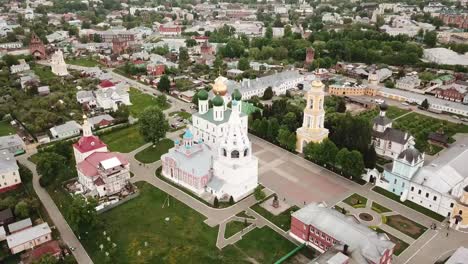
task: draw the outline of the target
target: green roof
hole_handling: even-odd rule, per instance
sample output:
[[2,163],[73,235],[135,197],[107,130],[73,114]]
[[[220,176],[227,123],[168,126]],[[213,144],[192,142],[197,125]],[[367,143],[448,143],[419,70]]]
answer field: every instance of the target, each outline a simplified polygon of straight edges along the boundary
[[240,101],[242,99],[242,95],[238,89],[235,89],[232,95],[232,98],[237,101]]
[[197,94],[198,99],[201,100],[207,100],[208,98],[208,93],[205,89],[201,89],[203,90],[200,90]]
[[[225,123],[229,120],[230,114],[231,116],[232,110],[230,109],[226,109],[228,110],[224,111],[224,119],[220,121],[215,121],[213,117],[213,110],[211,107],[206,113],[202,114],[198,113],[198,112],[193,114],[193,116],[197,116],[207,121],[216,125],[223,124],[221,123]],[[242,112],[240,114],[241,118],[242,117],[247,115]]]
[[223,97],[222,99],[219,95],[216,95],[212,100],[213,105],[216,106],[222,106],[224,103]]

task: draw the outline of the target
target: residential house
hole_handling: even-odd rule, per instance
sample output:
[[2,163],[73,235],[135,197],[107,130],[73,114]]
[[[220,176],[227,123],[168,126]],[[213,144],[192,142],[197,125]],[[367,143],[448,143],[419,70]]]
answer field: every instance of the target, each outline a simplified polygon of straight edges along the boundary
[[405,90],[414,90],[420,86],[421,85],[421,81],[417,75],[411,75],[400,78],[396,82],[396,88],[402,89]]
[[19,62],[19,64],[10,66],[10,73],[14,74],[30,70],[30,66],[29,65],[24,59],[20,59]]
[[[323,204],[310,204],[291,214],[291,226],[289,234],[292,238],[313,248],[324,254],[320,256],[321,262],[311,261],[314,263],[371,263],[390,264],[392,261],[392,256],[395,245],[385,233],[379,233],[360,223],[358,219],[353,216],[347,216],[336,210],[330,208],[326,208]],[[328,260],[340,258],[341,262],[331,262]],[[326,261],[322,258],[330,258]]]
[[41,96],[45,96],[50,94],[50,90],[49,86],[41,86],[37,88],[38,94]]
[[112,110],[114,111],[118,110],[119,106],[123,104],[126,105],[131,105],[129,93],[123,88],[119,86],[109,86],[105,85],[100,88],[93,93],[96,99],[97,106],[102,108],[106,110]]
[[165,70],[165,66],[164,64],[150,63],[146,65],[147,72],[148,74],[154,76],[160,76],[164,74]]
[[76,136],[80,134],[81,127],[77,122],[73,120],[74,121],[68,121],[64,124],[56,126],[50,128],[50,132],[52,136],[52,138],[57,139],[63,139]]
[[59,260],[62,253],[62,251],[60,247],[59,242],[55,240],[51,240],[51,241],[44,243],[39,246],[32,249],[29,260],[29,263],[35,263],[39,260],[45,255],[49,255]]
[[27,218],[10,224],[8,226],[8,230],[10,234],[13,234],[21,231],[32,227],[33,226],[32,222],[30,218]]
[[52,231],[47,223],[43,223],[38,225],[18,232],[7,236],[7,244],[12,254],[16,254],[23,251],[31,249],[52,240]]
[[78,91],[76,94],[76,98],[78,102],[84,106],[86,106],[89,108],[94,108],[97,104],[96,99],[93,92],[91,91]]
[[25,144],[23,140],[16,134],[12,135],[11,135],[0,137],[0,152],[7,151],[13,154],[13,155],[17,155],[21,154],[25,152]]
[[23,43],[21,42],[10,42],[6,43],[0,43],[0,49],[5,49],[9,50],[14,49],[19,49],[23,47]]
[[91,117],[89,118],[89,122],[92,128],[95,129],[96,129],[109,126],[113,124],[114,122],[114,118],[108,114],[104,114],[102,115]]
[[69,32],[67,31],[63,31],[63,30],[61,31],[55,31],[51,34],[47,35],[46,38],[49,43],[59,42],[64,40],[68,38],[69,36]]
[[19,168],[14,155],[6,150],[2,150],[0,153],[0,176],[1,174],[0,183],[0,193],[8,191],[15,188],[21,184],[21,180],[19,172]]

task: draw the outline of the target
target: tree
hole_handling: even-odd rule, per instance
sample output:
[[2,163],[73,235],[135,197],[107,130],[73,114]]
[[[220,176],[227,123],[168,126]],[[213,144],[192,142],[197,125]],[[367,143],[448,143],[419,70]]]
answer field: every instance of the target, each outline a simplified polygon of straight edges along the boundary
[[16,204],[14,212],[17,217],[21,218],[25,218],[29,216],[29,206],[27,202],[23,200]]
[[247,57],[241,57],[238,62],[238,69],[244,71],[250,69],[250,63]]
[[215,197],[213,203],[213,207],[218,208],[219,206],[219,201],[217,197]]
[[346,164],[347,157],[348,157],[350,152],[349,151],[347,148],[343,148],[339,150],[336,156],[336,165],[342,169],[343,171]]
[[118,107],[118,109],[114,112],[114,116],[118,121],[123,122],[127,122],[130,114],[130,110],[128,106],[123,104]]
[[384,83],[384,86],[388,88],[393,88],[395,87],[395,83],[390,80],[386,80]]
[[259,185],[255,188],[254,192],[254,196],[257,201],[259,201],[265,199],[266,195],[263,190],[262,188],[263,187]]
[[377,157],[377,153],[376,153],[374,144],[371,144],[367,151],[365,152],[364,159],[364,163],[366,168],[370,168],[371,169],[375,168]]
[[362,155],[359,151],[355,150],[354,150],[349,153],[347,158],[348,162],[346,164],[346,171],[348,171],[349,175],[350,175],[355,178],[360,178],[363,172],[364,168],[364,163]]
[[230,196],[229,203],[231,205],[233,205],[235,203],[233,197],[234,196]]
[[344,99],[340,97],[339,98],[337,101],[336,108],[336,112],[341,113],[345,113],[346,111],[346,103]]
[[268,141],[273,142],[275,142],[278,134],[278,131],[280,127],[278,120],[275,118],[273,117],[268,120],[268,129],[266,133],[266,137]]
[[185,40],[186,46],[189,47],[193,47],[197,45],[197,44],[196,40],[192,39],[193,38],[189,38]]
[[282,124],[286,125],[290,131],[294,131],[296,130],[298,126],[297,121],[297,117],[295,113],[293,112],[288,112],[287,114],[283,116],[283,120]]
[[435,31],[429,31],[431,32],[426,32],[424,36],[424,41],[423,39],[424,44],[425,44],[430,47],[434,47],[436,45],[437,41],[437,32]]
[[191,63],[187,48],[182,48],[182,46],[179,50],[179,67],[182,69],[184,69],[188,67]]
[[163,112],[156,106],[152,106],[147,108],[143,111],[139,120],[139,129],[140,133],[143,137],[146,142],[150,142],[156,145],[160,140],[166,136],[166,132],[168,131],[169,127],[168,121],[167,121]]
[[272,99],[274,94],[273,93],[272,87],[270,86],[266,88],[262,97],[263,100],[268,100]]
[[266,29],[265,34],[265,38],[268,39],[272,39],[273,37],[273,31],[271,26],[268,26]]
[[424,99],[421,103],[421,107],[426,110],[429,108],[429,103],[427,99]]
[[77,195],[73,197],[70,203],[68,210],[66,210],[67,219],[73,229],[74,230],[80,233],[84,231],[92,230],[98,223],[97,213],[95,209],[98,204],[97,200],[93,198],[87,198],[87,201],[82,195]]
[[168,103],[167,100],[167,96],[164,94],[157,96],[156,99],[156,103],[159,107],[164,108],[166,107]]
[[163,75],[160,79],[159,83],[158,83],[157,87],[159,91],[169,93],[170,89],[170,81],[167,75]]
[[284,25],[284,37],[287,38],[291,37],[292,35],[292,30],[290,25],[286,25],[285,27]]
[[336,145],[330,140],[327,138],[322,141],[320,145],[321,152],[321,156],[323,163],[328,164],[335,164],[336,160],[337,152],[338,154],[338,149]]
[[48,186],[52,184],[56,184],[60,182],[60,181],[67,172],[67,162],[66,158],[58,154],[50,152],[40,153],[37,163],[37,173],[42,176],[39,181],[41,186],[44,187]]

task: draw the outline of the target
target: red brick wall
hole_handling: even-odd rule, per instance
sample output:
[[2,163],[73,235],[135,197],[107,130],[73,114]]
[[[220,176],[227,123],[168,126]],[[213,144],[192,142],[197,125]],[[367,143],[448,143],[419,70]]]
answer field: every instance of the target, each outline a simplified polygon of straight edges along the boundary
[[292,216],[291,219],[291,226],[290,231],[295,235],[301,239],[307,241],[309,236],[309,229],[308,225],[305,224],[300,221]]

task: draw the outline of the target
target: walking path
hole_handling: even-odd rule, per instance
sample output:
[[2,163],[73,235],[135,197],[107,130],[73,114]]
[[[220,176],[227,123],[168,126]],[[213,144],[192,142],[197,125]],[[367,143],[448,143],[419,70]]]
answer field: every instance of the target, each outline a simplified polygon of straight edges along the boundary
[[72,253],[75,258],[79,264],[89,264],[93,263],[93,262],[80,242],[62,215],[60,211],[48,193],[44,188],[40,186],[39,181],[40,176],[38,175],[35,164],[28,160],[30,156],[36,153],[35,148],[22,155],[17,158],[18,162],[22,164],[28,168],[32,172],[33,176],[33,187],[42,204],[43,204],[48,214],[54,223],[55,227],[57,228],[60,233],[62,241],[70,247],[74,247],[75,249]]

